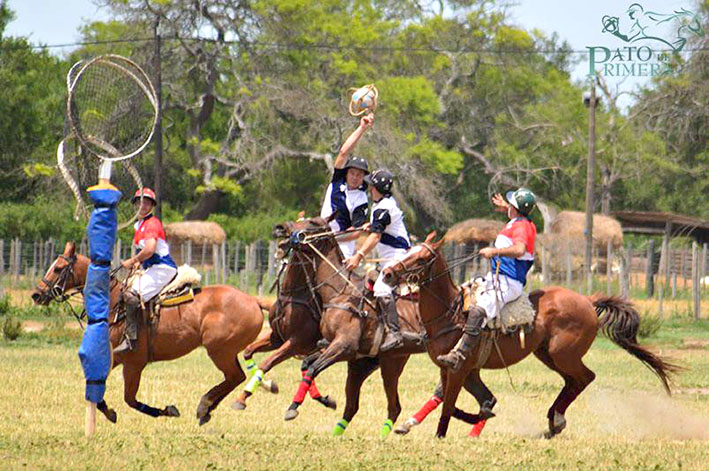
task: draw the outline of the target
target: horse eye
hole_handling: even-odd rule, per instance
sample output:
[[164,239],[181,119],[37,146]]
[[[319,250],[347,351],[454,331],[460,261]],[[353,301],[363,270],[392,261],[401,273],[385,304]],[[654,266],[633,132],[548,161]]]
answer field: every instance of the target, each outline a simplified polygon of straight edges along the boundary
[[58,274],[61,273],[62,269],[63,268],[57,267],[55,267],[53,271]]

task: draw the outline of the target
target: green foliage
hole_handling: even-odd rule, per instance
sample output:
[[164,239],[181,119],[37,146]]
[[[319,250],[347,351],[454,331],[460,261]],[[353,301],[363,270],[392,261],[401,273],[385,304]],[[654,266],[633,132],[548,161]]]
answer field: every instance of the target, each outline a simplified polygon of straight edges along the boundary
[[74,205],[70,202],[63,202],[59,199],[42,196],[37,198],[32,203],[0,203],[0,239],[7,239],[18,238],[25,241],[55,239],[60,241],[79,240],[83,237],[86,229],[86,221],[74,221],[73,216]]
[[643,339],[655,336],[656,333],[662,328],[663,324],[663,320],[659,316],[646,313],[641,316],[639,328],[638,333],[638,337]]
[[2,330],[3,336],[6,340],[13,341],[17,339],[22,333],[22,329],[21,322],[15,319],[11,316],[5,316],[2,325]]
[[249,243],[261,239],[269,239],[274,225],[282,222],[296,219],[297,215],[297,211],[293,210],[284,210],[284,212],[279,214],[267,213],[258,213],[250,214],[237,218],[223,214],[215,213],[210,216],[208,220],[216,222],[225,230],[228,239],[235,239]]

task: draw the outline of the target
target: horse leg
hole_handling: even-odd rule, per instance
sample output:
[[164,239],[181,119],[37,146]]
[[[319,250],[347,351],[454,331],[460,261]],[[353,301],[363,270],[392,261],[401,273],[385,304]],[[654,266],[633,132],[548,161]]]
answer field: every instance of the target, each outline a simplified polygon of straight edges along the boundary
[[333,431],[333,436],[339,436],[343,434],[351,421],[358,411],[361,388],[364,382],[379,366],[379,360],[375,358],[364,357],[364,358],[349,361],[346,383],[346,403],[343,415],[336,425]]
[[468,414],[456,407],[453,417],[463,421],[465,416],[470,416],[473,427],[467,436],[474,437],[478,437],[481,433],[488,419],[496,415],[491,411],[497,402],[494,396],[484,383],[480,377],[480,370],[477,369],[470,372],[465,380],[464,387],[468,392],[474,396],[480,407],[479,414]]
[[278,364],[294,355],[293,345],[291,339],[288,339],[272,354],[264,361],[260,365],[243,390],[239,395],[232,406],[235,410],[242,410],[246,408],[246,399],[252,395],[257,387],[263,380],[265,374]]
[[565,357],[564,353],[556,352],[552,353],[545,349],[540,349],[535,351],[535,355],[547,366],[561,375],[565,382],[564,386],[547,413],[549,426],[549,430],[544,433],[544,438],[551,438],[561,432],[566,426],[565,412],[569,406],[578,396],[595,378],[595,373],[586,367],[578,355],[569,355]]
[[393,429],[393,425],[400,415],[401,409],[398,392],[398,380],[409,358],[409,355],[398,357],[386,357],[381,360],[381,374],[387,399],[388,409],[388,418],[384,424],[380,432],[380,439],[386,438]]
[[131,407],[143,413],[152,417],[166,416],[171,417],[180,417],[179,410],[173,405],[167,406],[163,409],[158,409],[140,402],[136,398],[140,383],[141,375],[146,363],[137,364],[123,363],[124,390],[124,401]]
[[461,371],[459,372],[449,372],[447,375],[447,380],[444,387],[444,394],[443,407],[436,434],[436,438],[444,438],[446,434],[451,417],[454,411],[457,398],[462,387],[466,376],[465,372]]
[[117,422],[117,415],[115,411],[107,406],[106,400],[103,400],[97,404],[97,409],[104,414],[104,415],[110,422],[115,423]]
[[356,353],[356,341],[347,340],[350,338],[357,338],[357,335],[342,335],[333,340],[317,359],[312,363],[303,377],[291,404],[287,410],[285,416],[285,420],[292,420],[296,418],[298,414],[298,408],[302,403],[314,379],[324,370],[333,364],[348,357]]
[[[312,380],[310,387],[308,391],[310,397],[326,407],[331,409],[336,410],[337,406],[336,401],[328,396],[322,396],[314,380]],[[319,351],[314,353],[303,359],[301,366],[301,376],[305,376],[309,367],[320,355]]]
[[235,389],[246,377],[238,361],[237,353],[225,348],[216,348],[224,344],[220,344],[214,347],[207,346],[208,354],[214,363],[223,373],[225,378],[224,381],[211,388],[201,399],[197,408],[196,416],[199,421],[199,425],[205,425],[211,418],[211,413],[225,397]]
[[[284,342],[278,336],[274,335],[272,329],[264,328],[259,335],[256,340],[246,347],[243,352],[246,369],[246,373],[248,377],[252,376],[256,368],[256,364],[253,358],[254,353],[271,351],[281,346]],[[272,379],[265,379],[259,384],[262,388],[274,394],[278,393],[278,386]]]

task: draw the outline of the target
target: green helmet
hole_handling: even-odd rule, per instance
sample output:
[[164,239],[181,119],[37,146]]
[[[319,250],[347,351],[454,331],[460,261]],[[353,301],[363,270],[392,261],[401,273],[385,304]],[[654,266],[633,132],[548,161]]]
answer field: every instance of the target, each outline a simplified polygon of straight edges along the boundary
[[528,217],[536,205],[536,197],[533,192],[525,188],[520,188],[513,192],[511,191],[506,194],[507,201],[523,215]]

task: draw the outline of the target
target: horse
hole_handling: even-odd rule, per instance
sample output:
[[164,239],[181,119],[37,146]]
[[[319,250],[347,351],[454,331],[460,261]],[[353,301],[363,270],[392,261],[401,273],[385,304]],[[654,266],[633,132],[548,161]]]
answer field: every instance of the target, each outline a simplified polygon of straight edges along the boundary
[[[277,350],[259,364],[252,380],[238,396],[232,407],[238,410],[246,409],[246,399],[251,396],[259,383],[263,385],[263,376],[280,363],[294,356],[306,356],[301,370],[307,369],[311,354],[318,352],[317,343],[322,338],[319,325],[322,308],[322,303],[318,295],[313,291],[308,283],[308,274],[299,260],[290,260],[282,267],[277,280],[277,300],[271,307],[268,318],[271,329],[263,329],[256,341],[247,346],[243,353],[248,365],[255,353]],[[328,408],[337,409],[335,399],[320,394],[313,381],[309,390],[311,397]],[[280,243],[279,248],[280,258],[284,258],[289,250]],[[276,392],[278,388],[270,387],[271,392]]]
[[[543,435],[550,438],[560,433],[566,426],[565,414],[568,407],[595,378],[595,374],[581,361],[600,329],[616,344],[648,366],[659,378],[667,393],[671,394],[670,377],[680,369],[637,343],[637,333],[639,329],[639,314],[631,303],[618,297],[601,295],[585,296],[558,285],[531,292],[529,297],[536,313],[533,327],[525,342],[518,343],[513,335],[503,335],[497,341],[497,354],[492,353],[482,365],[482,369],[500,369],[518,362],[532,353],[545,365],[563,378],[565,385],[547,412],[549,430]],[[447,263],[440,249],[442,241],[434,242],[435,233],[431,233],[423,243],[413,248],[401,262],[384,270],[385,282],[394,285],[402,278],[419,285],[420,291],[419,310],[429,341],[427,346],[430,358],[439,366],[444,389],[443,408],[436,433],[436,437],[445,437],[452,412],[464,378],[476,370],[477,354],[469,355],[458,372],[450,371],[437,362],[437,357],[453,348],[461,336],[465,319],[461,308],[462,294],[453,283]],[[473,352],[479,351],[480,345]]]
[[[327,219],[311,218],[277,225],[274,229],[275,236],[288,239],[288,245],[293,254],[294,261],[306,269],[310,286],[322,302],[320,329],[327,345],[320,354],[314,356],[286,413],[285,420],[291,420],[298,416],[298,409],[316,376],[337,361],[348,361],[346,387],[346,405],[341,419],[335,427],[334,435],[342,434],[359,409],[359,401],[362,384],[380,366],[388,405],[388,417],[379,434],[383,438],[389,434],[401,411],[398,393],[398,380],[411,354],[425,352],[425,345],[412,339],[419,339],[423,329],[418,313],[417,303],[403,298],[397,299],[397,306],[401,321],[402,332],[407,340],[402,346],[383,353],[377,351],[381,336],[377,337],[377,331],[380,327],[376,310],[365,295],[362,280],[351,272],[343,272],[343,257],[334,236],[330,233]],[[464,387],[483,405],[481,398],[486,395],[472,374],[465,382]],[[484,419],[484,415],[468,413],[454,408],[454,418],[473,424]]]
[[[173,404],[160,410],[136,400],[143,369],[149,362],[174,360],[185,355],[201,345],[205,347],[211,360],[224,375],[224,381],[211,388],[200,400],[196,413],[200,425],[207,423],[218,404],[246,378],[237,357],[238,353],[254,340],[262,329],[264,317],[262,311],[271,308],[268,304],[229,286],[221,285],[204,286],[191,303],[161,308],[156,325],[150,326],[144,321],[141,328],[137,347],[134,351],[116,354],[112,358],[112,369],[123,364],[124,400],[129,406],[152,417],[166,416],[177,417],[181,414]],[[90,260],[86,257],[76,252],[74,242],[67,242],[63,253],[51,265],[31,296],[34,303],[46,305],[53,300],[59,301],[67,299],[69,293],[80,293],[84,287]],[[109,324],[110,342],[113,348],[119,344],[124,332],[123,317],[119,315],[118,302],[123,285],[113,278],[111,282]],[[116,422],[117,414],[103,403],[99,408],[111,422]]]

